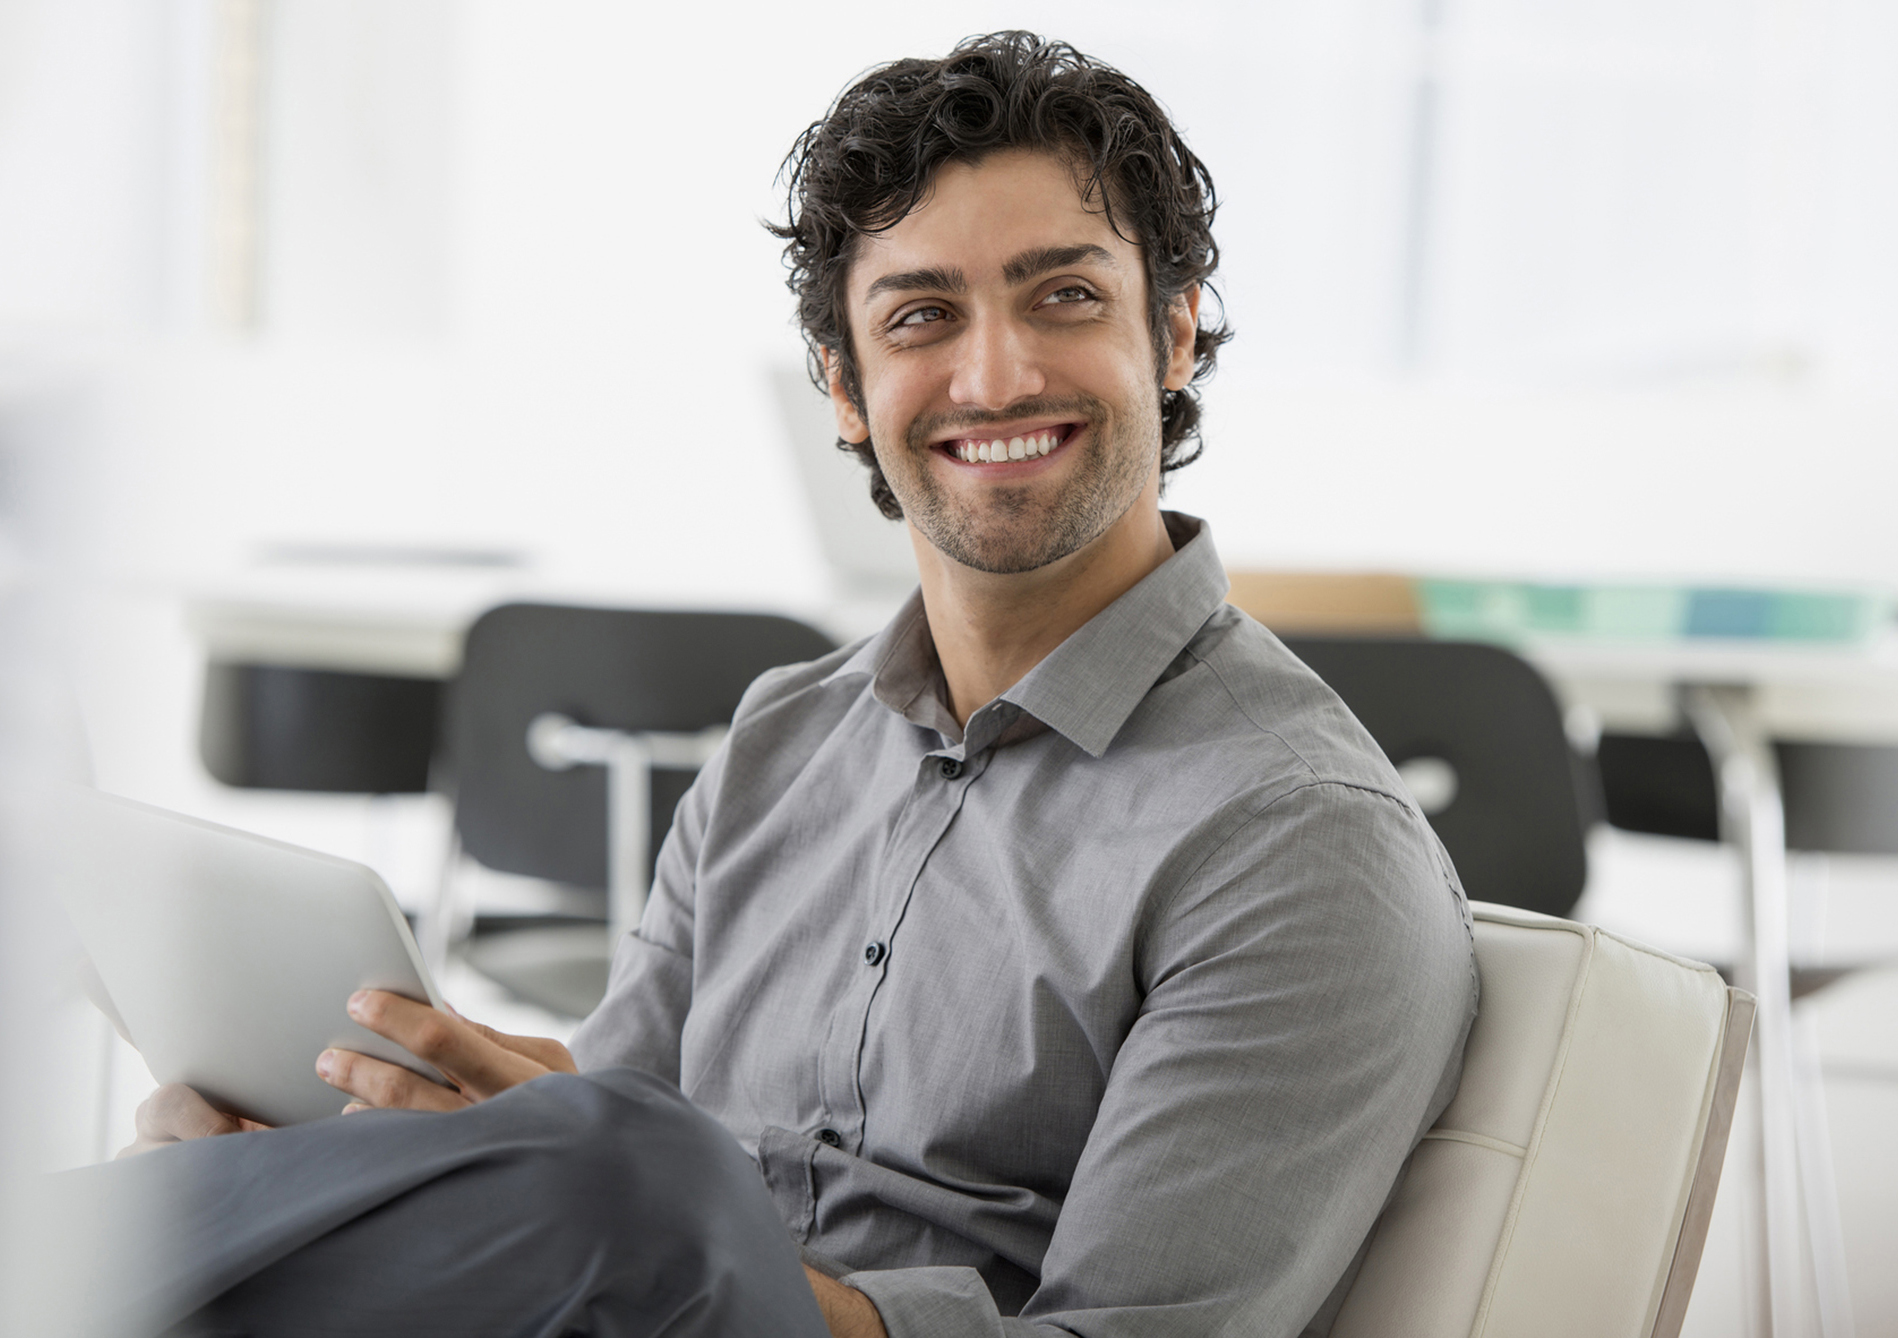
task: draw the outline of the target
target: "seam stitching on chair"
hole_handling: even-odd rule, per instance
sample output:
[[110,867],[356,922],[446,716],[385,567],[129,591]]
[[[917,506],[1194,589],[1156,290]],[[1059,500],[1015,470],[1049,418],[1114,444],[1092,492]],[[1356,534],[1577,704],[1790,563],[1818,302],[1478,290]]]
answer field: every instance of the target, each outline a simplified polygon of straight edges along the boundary
[[1598,931],[1608,933],[1616,942],[1634,950],[1670,963],[1702,973],[1718,974],[1717,969],[1706,963],[1668,953],[1636,940],[1628,939],[1608,931]]
[[[1485,922],[1535,930],[1557,930],[1583,937],[1602,932],[1598,927],[1580,922],[1523,910],[1498,903],[1484,901],[1473,897],[1470,901],[1474,917]],[[1517,918],[1518,914],[1537,918],[1525,920]]]
[[1559,1053],[1556,1057],[1524,1158],[1471,1332],[1473,1338],[1480,1338],[1486,1328],[1505,1259],[1509,1252],[1545,1130],[1564,1076],[1574,1037],[1575,1023],[1589,981],[1596,945],[1593,927],[1583,927],[1584,953],[1565,1016]]
[[1520,1159],[1526,1159],[1528,1150],[1522,1146],[1473,1131],[1433,1128],[1422,1135],[1425,1140],[1454,1141],[1494,1151]]

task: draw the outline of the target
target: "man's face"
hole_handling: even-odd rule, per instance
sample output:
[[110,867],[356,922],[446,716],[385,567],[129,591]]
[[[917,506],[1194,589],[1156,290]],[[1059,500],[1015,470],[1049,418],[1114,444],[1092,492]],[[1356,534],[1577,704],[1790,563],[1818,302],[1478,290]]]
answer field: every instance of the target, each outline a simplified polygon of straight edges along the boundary
[[1127,516],[1144,494],[1157,507],[1160,383],[1183,387],[1191,376],[1192,301],[1176,304],[1173,356],[1158,370],[1148,324],[1145,268],[1139,248],[1118,236],[1098,208],[1083,200],[1067,163],[1050,153],[1008,150],[972,166],[955,162],[940,169],[926,202],[889,230],[862,243],[850,271],[846,298],[865,411],[860,414],[843,393],[833,364],[831,382],[842,434],[852,441],[870,435],[882,470],[910,522],[939,553],[965,566],[996,574],[1036,570],[1082,549]]

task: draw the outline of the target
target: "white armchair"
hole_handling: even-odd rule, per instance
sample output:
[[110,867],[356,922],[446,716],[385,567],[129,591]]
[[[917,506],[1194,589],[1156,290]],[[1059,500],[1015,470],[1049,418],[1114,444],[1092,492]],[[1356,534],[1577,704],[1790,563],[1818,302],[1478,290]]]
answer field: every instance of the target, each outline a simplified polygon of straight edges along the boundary
[[1482,992],[1457,1096],[1415,1153],[1405,1179],[1374,1231],[1372,1244],[1333,1327],[1334,1338],[1671,1338],[1680,1330],[1706,1236],[1752,1022],[1753,998],[1726,986],[1716,972],[1595,928],[1505,907],[1476,903],[1475,940]]

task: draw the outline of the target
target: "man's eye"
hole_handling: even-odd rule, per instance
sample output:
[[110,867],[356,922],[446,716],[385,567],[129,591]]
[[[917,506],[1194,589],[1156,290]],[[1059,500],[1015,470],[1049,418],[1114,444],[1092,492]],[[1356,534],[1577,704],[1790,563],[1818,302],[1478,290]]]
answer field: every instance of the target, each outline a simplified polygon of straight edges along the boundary
[[901,317],[894,323],[896,327],[914,327],[945,319],[947,315],[946,309],[936,306],[927,306],[912,310]]
[[1077,285],[1070,285],[1051,292],[1044,300],[1044,304],[1064,305],[1094,300],[1094,294],[1084,287]]

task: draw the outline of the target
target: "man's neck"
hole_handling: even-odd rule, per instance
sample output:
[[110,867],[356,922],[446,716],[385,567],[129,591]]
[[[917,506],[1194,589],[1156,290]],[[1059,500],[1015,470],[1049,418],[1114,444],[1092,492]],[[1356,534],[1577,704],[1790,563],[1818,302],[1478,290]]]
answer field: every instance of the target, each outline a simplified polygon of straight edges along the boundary
[[948,689],[950,710],[961,725],[975,710],[1004,693],[1068,637],[1174,554],[1155,496],[1143,495],[1124,517],[1083,549],[1033,572],[1004,575],[976,571],[945,558],[911,528],[918,556],[924,606]]

